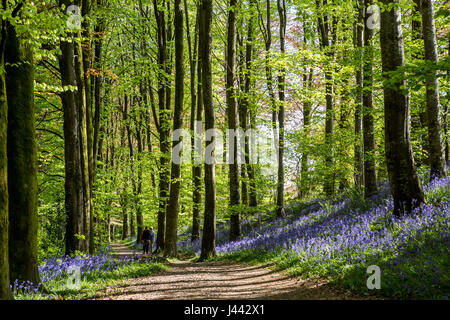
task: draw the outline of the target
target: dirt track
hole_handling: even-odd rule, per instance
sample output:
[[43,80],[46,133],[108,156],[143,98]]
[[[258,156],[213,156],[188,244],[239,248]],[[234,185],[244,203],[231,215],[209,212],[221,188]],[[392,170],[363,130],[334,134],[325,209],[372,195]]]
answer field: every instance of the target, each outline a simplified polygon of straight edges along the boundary
[[[191,299],[189,300],[231,299],[245,300],[249,299],[290,300],[299,300],[312,299],[316,300],[329,299],[347,300],[352,299],[368,299],[338,289],[330,285],[325,280],[303,280],[297,277],[291,277],[281,272],[277,272],[266,266],[256,266],[233,262],[227,262],[219,261],[202,263],[186,261],[178,261],[169,263],[170,270],[152,276],[125,280],[117,287],[104,290],[98,299],[137,300],[169,300],[173,299],[178,300]],[[113,247],[117,254],[134,254],[128,249],[120,245],[114,245]]]

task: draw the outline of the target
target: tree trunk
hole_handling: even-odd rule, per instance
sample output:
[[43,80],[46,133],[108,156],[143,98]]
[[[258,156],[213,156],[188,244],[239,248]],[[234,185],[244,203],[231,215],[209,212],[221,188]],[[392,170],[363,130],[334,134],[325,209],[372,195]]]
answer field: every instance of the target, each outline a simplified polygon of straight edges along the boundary
[[[201,183],[202,159],[201,152],[202,146],[201,137],[203,128],[202,123],[203,104],[202,97],[202,88],[201,84],[202,78],[202,71],[201,66],[202,62],[197,50],[197,89],[195,117],[196,123],[192,126],[194,137],[193,169],[193,212],[192,233],[191,240],[194,241],[200,238],[201,212],[201,203],[202,199],[201,194]],[[198,37],[197,33],[199,32],[199,8],[197,8],[196,37]],[[199,49],[199,43],[197,43],[197,49]],[[192,72],[192,77],[194,77],[194,72]]]
[[[308,193],[310,188],[309,185],[310,185],[308,167],[308,151],[303,151],[301,158],[301,189],[300,196],[303,197]],[[305,101],[303,104],[303,133],[305,137],[309,137],[310,127],[311,123],[312,107],[312,103],[309,101]],[[313,79],[314,69],[310,66],[309,77],[305,66],[305,73],[303,79],[303,84],[304,90],[311,89],[313,83]],[[306,44],[306,38],[305,40],[305,46]]]
[[[0,45],[0,66],[2,70],[0,72],[0,300],[6,300],[13,299],[10,287],[9,265],[8,254],[9,219],[8,212],[8,190],[7,167],[7,122],[8,112],[6,88],[5,84],[4,61],[4,52],[7,33],[6,32],[6,21],[2,19]],[[5,9],[5,3],[3,3],[3,9]]]
[[271,25],[271,4],[270,0],[266,0],[266,23],[265,28],[261,23],[261,31],[263,34],[265,42],[265,69],[266,85],[268,90],[268,94],[270,99],[270,105],[272,113],[272,117],[271,122],[272,127],[273,141],[274,149],[277,154],[276,156],[278,157],[278,148],[277,125],[277,114],[278,114],[273,86],[273,81],[272,70],[270,61],[271,47],[272,42]]
[[228,23],[226,65],[226,100],[227,106],[228,130],[227,134],[228,138],[229,162],[229,206],[231,211],[230,222],[230,232],[229,236],[231,242],[235,240],[240,236],[240,216],[239,207],[240,203],[239,176],[237,133],[237,113],[234,83],[235,82],[236,40],[236,24],[237,0],[230,0],[228,8]]
[[[206,131],[215,129],[215,117],[212,92],[211,48],[211,33],[212,11],[212,0],[202,0],[200,12],[200,35],[199,39],[200,43],[199,50],[200,58],[202,62],[202,88],[203,102],[205,113],[205,127]],[[205,156],[205,173],[204,177],[205,185],[205,205],[204,222],[202,243],[200,259],[203,260],[207,259],[215,254],[216,220],[216,205],[215,200],[216,196],[215,173],[215,136],[210,137],[206,136],[206,150],[211,150],[209,159],[207,153]]]
[[[278,151],[277,197],[277,207],[276,212],[279,217],[284,215],[284,125],[285,81],[285,70],[283,67],[278,78],[279,104],[278,118],[279,126]],[[285,48],[286,17],[286,9],[284,0],[277,0],[277,3],[280,20],[280,49],[282,56],[284,56]]]
[[[427,114],[428,136],[430,171],[431,178],[436,177],[442,177],[446,175],[446,169],[442,146],[440,117],[439,88],[437,76],[437,72],[433,71],[430,75],[427,75],[426,86],[426,100]],[[422,18],[425,56],[425,60],[435,64],[438,63],[437,45],[436,41],[434,17],[433,1],[429,0],[422,0]]]
[[[250,129],[254,129],[253,124],[254,126],[254,110],[250,109],[251,84],[252,80],[251,78],[253,50],[254,13],[251,11],[248,23],[247,37],[245,61],[244,84],[244,94],[243,101],[245,104],[245,110],[250,119]],[[249,180],[248,186],[249,204],[252,208],[257,206],[257,195],[254,164],[249,163],[255,159],[250,159],[250,152],[253,152],[253,156],[255,150],[250,151],[250,145],[252,137],[245,135],[245,170]],[[250,9],[254,10],[254,0],[250,1]]]
[[385,5],[393,4],[398,7],[381,12],[381,26],[380,37],[382,60],[382,70],[384,74],[384,85],[385,147],[387,168],[394,205],[394,214],[398,216],[408,212],[424,203],[424,194],[415,169],[410,139],[409,124],[409,101],[404,72],[399,78],[398,73],[394,79],[385,73],[399,72],[399,70],[405,63],[402,31],[401,26],[400,10],[398,6],[398,0],[382,0]]
[[[374,32],[371,28],[367,27],[369,19],[367,12],[366,11],[364,22],[364,35],[363,82],[363,132],[364,167],[364,192],[366,197],[367,197],[377,192],[377,183],[375,163],[374,155],[375,149],[374,122],[373,89],[373,45],[372,41]],[[373,0],[364,0],[364,6],[366,10],[369,6],[373,4]]]
[[[245,53],[243,47],[243,41],[241,37],[237,34],[239,41],[238,40],[239,56],[238,62],[239,72],[239,88],[242,93],[239,97],[238,103],[239,123],[240,131],[244,133],[247,131],[248,125],[248,108],[247,99],[245,96],[246,89],[245,88],[245,78],[244,74],[246,73],[245,60]],[[241,195],[241,203],[246,206],[249,204],[247,169],[245,158],[244,157],[244,161],[241,161],[240,169]],[[243,142],[241,139],[241,148],[243,143],[245,152],[245,143],[246,139]]]
[[168,112],[170,109],[170,86],[166,84],[168,74],[167,73],[168,68],[166,58],[167,45],[166,40],[167,33],[164,12],[164,2],[158,6],[158,1],[154,0],[154,8],[157,25],[158,53],[158,66],[159,70],[158,77],[158,92],[159,114],[160,153],[161,153],[160,159],[159,190],[158,226],[156,242],[156,251],[164,249],[166,217],[166,210],[168,198],[170,173],[169,165],[170,159],[170,124]]
[[6,26],[7,37],[4,56],[6,76],[6,88],[8,107],[7,148],[8,170],[9,216],[9,258],[10,280],[30,281],[36,284],[40,282],[37,257],[38,251],[37,175],[37,146],[35,136],[34,75],[34,66],[32,49],[28,43],[29,39],[20,37],[16,33],[15,27],[8,22]]
[[[327,169],[324,185],[324,191],[327,196],[333,196],[335,192],[334,165],[334,144],[333,140],[334,132],[334,105],[333,78],[331,68],[330,66],[325,66],[326,102],[325,136],[325,144],[327,147],[328,151],[325,157],[325,162]],[[319,16],[319,27],[321,38],[320,37],[321,46],[330,63],[334,58],[334,48],[332,48],[330,38],[330,24],[328,15],[322,16],[324,17]],[[321,5],[321,0],[316,0],[317,8],[319,9],[327,5],[327,1],[323,0]]]
[[[184,35],[183,28],[183,8],[181,0],[175,0],[174,7],[175,14],[174,19],[175,45],[175,101],[173,123],[173,130],[175,131],[182,128],[182,118],[184,95],[184,46],[183,39]],[[178,227],[179,205],[179,199],[181,183],[181,150],[178,159],[172,158],[171,173],[171,180],[169,200],[167,208],[166,234],[164,252],[164,256],[177,256],[177,235]],[[173,141],[173,149],[175,151],[178,141]]]
[[363,46],[364,32],[363,34],[365,20],[364,19],[364,12],[365,8],[364,4],[364,0],[360,0],[357,2],[358,6],[358,17],[356,23],[354,44],[357,52],[357,56],[356,81],[357,86],[355,102],[355,113],[354,117],[355,125],[355,141],[354,152],[355,162],[354,175],[355,185],[358,187],[362,187],[364,183],[364,175],[362,141],[362,116],[363,94],[363,80],[362,75],[363,71]]
[[[83,251],[83,240],[74,235],[84,235],[83,221],[84,217],[84,206],[83,185],[81,163],[82,159],[81,152],[81,144],[79,128],[78,109],[76,97],[76,92],[67,90],[61,93],[61,98],[64,111],[64,132],[65,166],[65,208],[67,216],[66,231],[66,249],[65,251],[67,255],[73,254],[76,250]],[[69,86],[76,87],[74,59],[74,42],[61,41],[60,48],[61,46],[60,68],[61,72],[62,86]]]

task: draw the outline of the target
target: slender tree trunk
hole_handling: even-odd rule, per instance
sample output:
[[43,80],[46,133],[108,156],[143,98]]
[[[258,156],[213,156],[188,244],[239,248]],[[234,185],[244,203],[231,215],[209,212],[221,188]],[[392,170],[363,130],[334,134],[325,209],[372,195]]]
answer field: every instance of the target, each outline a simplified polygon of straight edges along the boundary
[[164,249],[166,217],[166,209],[168,200],[170,172],[169,166],[170,158],[170,144],[169,140],[170,134],[170,124],[168,112],[170,109],[170,87],[167,83],[168,72],[167,51],[167,43],[166,39],[167,33],[164,12],[164,1],[158,8],[158,1],[154,0],[154,9],[156,18],[157,26],[158,52],[158,94],[159,112],[160,156],[159,193],[158,226],[156,245],[156,251]]
[[273,139],[274,149],[276,153],[276,157],[278,157],[278,146],[277,125],[277,121],[278,109],[273,88],[273,82],[272,69],[270,60],[272,39],[271,28],[271,4],[270,0],[266,0],[266,23],[265,27],[261,26],[261,31],[263,34],[265,42],[265,70],[266,84],[270,101],[270,105],[272,112],[272,119],[271,119]]
[[[193,212],[192,231],[191,242],[200,239],[201,211],[201,203],[202,199],[201,194],[201,173],[202,169],[201,162],[202,164],[201,154],[202,144],[201,139],[202,129],[202,115],[203,111],[202,94],[202,89],[201,84],[202,78],[201,65],[202,63],[198,54],[198,48],[199,44],[198,40],[199,26],[199,7],[197,7],[196,28],[194,51],[194,56],[197,60],[192,62],[192,67],[191,76],[195,85],[195,63],[196,61],[197,75],[197,92],[196,97],[194,94],[195,101],[192,101],[192,116],[195,120],[191,125],[191,129],[194,136],[192,144],[193,150],[193,189]],[[191,90],[196,89],[191,87]]]
[[[449,161],[449,153],[450,153],[448,133],[448,104],[444,104],[443,121],[443,129],[445,138],[444,139],[444,147],[445,161],[447,165]],[[450,40],[449,38],[448,45],[448,56],[450,56]],[[449,78],[450,76],[450,70],[447,70],[447,78]]]
[[35,136],[34,76],[34,67],[32,50],[27,37],[17,35],[15,27],[8,22],[6,26],[7,36],[5,51],[6,90],[8,105],[7,149],[8,169],[9,217],[9,264],[11,281],[18,279],[22,281],[30,281],[36,284],[40,282],[37,257],[38,249],[37,177],[37,146]]
[[[200,35],[199,40],[201,44],[199,52],[202,63],[202,88],[203,102],[205,113],[205,127],[206,131],[215,129],[215,117],[212,92],[211,48],[211,33],[212,11],[212,0],[201,0],[200,19]],[[216,218],[216,205],[215,200],[216,196],[215,173],[215,136],[210,137],[206,136],[206,150],[212,151],[208,154],[205,154],[205,173],[204,177],[205,185],[205,205],[204,222],[202,243],[200,259],[203,260],[207,259],[215,254]]]
[[[308,151],[303,151],[301,159],[301,189],[300,196],[303,197],[308,193],[310,188],[309,185],[310,185],[308,167],[309,167],[308,160]],[[312,108],[312,104],[309,100],[303,102],[303,133],[305,137],[309,137],[310,128],[311,122]],[[304,76],[303,81],[304,90],[311,89],[313,81],[314,70],[310,66],[309,76],[306,67]],[[306,44],[306,38],[305,40],[305,46]]]
[[[101,98],[100,94],[102,85],[102,79],[98,73],[94,80],[94,100],[95,109],[93,123],[93,159],[94,163],[93,166],[94,170],[93,183],[95,183],[95,176],[96,172],[95,169],[97,166],[97,161],[101,152],[101,139],[100,134],[101,130],[100,121],[100,116],[102,111]],[[102,18],[97,24],[94,29],[95,34],[94,47],[94,57],[93,62],[94,66],[97,70],[101,69],[102,62],[103,40],[103,33],[105,29],[105,23]],[[97,5],[102,7],[102,0],[97,0]]]
[[[250,107],[251,86],[252,80],[251,78],[253,50],[254,15],[251,11],[248,23],[247,38],[245,60],[244,85],[244,92],[243,103],[245,104],[246,118],[249,114],[250,124],[249,128],[253,130],[254,121],[255,117],[253,116],[254,112]],[[245,134],[245,170],[248,177],[248,197],[250,207],[257,207],[257,194],[255,176],[255,170],[254,165],[250,163],[252,159],[250,157],[250,152],[253,152],[253,156],[255,150],[250,151],[250,144],[254,136],[250,137]],[[252,0],[249,5],[252,11],[254,8],[254,1]]]
[[[79,129],[78,110],[75,92],[68,90],[61,93],[61,98],[64,111],[65,173],[65,208],[67,216],[66,231],[66,254],[69,255],[77,251],[83,251],[83,241],[74,235],[84,235],[83,223],[84,215],[84,206],[83,185],[81,165],[82,158],[81,153],[81,142]],[[61,69],[62,86],[76,86],[74,59],[74,42],[61,41],[61,46],[60,71]]]
[[[277,208],[276,210],[277,216],[284,216],[284,125],[285,81],[285,71],[283,67],[278,78],[279,103],[278,120],[279,123],[278,154],[277,199]],[[277,3],[280,20],[280,49],[282,56],[284,56],[285,50],[286,15],[286,9],[284,0],[277,0]]]
[[[411,110],[416,109],[416,112],[411,112],[411,132],[414,132],[417,138],[417,145],[418,151],[415,155],[415,161],[416,167],[420,167],[424,164],[429,165],[428,153],[429,155],[428,136],[426,104],[424,98],[421,94],[419,99],[411,100]],[[423,39],[422,20],[417,18],[421,17],[422,5],[423,0],[413,0],[414,4],[412,14],[414,18],[411,22],[411,29],[412,33],[411,36],[414,44],[411,56],[414,60],[423,60],[423,51],[418,49],[423,43]]]
[[[375,149],[374,122],[373,89],[373,45],[372,41],[374,32],[371,28],[367,27],[369,17],[366,12],[364,22],[364,42],[363,77],[363,120],[363,138],[364,160],[364,176],[365,196],[367,197],[377,192],[377,183],[375,163],[374,155]],[[373,4],[373,0],[364,0],[364,6],[366,10],[369,6]]]
[[236,240],[240,235],[240,216],[239,207],[240,203],[239,180],[239,174],[237,136],[237,113],[234,82],[235,82],[236,40],[236,24],[237,0],[230,0],[228,8],[228,26],[226,54],[227,59],[226,70],[226,96],[227,108],[228,128],[227,137],[228,135],[229,165],[229,201],[231,213],[230,220],[230,232],[229,236],[231,241]]
[[82,9],[81,13],[83,18],[82,23],[82,36],[83,40],[80,44],[80,48],[82,60],[82,75],[84,87],[84,115],[86,130],[86,153],[87,173],[88,175],[86,183],[88,183],[86,200],[87,204],[88,224],[87,226],[89,234],[87,246],[90,254],[94,254],[95,250],[95,244],[94,240],[95,232],[94,216],[93,195],[92,190],[95,172],[94,163],[94,147],[93,140],[94,136],[93,119],[92,83],[93,81],[92,77],[89,72],[92,67],[92,50],[90,38],[90,28],[88,22],[88,17],[91,7],[91,0],[82,0]]
[[363,94],[363,80],[362,76],[363,72],[363,58],[364,32],[363,34],[365,20],[364,19],[364,12],[365,8],[364,4],[364,0],[360,0],[357,2],[358,6],[358,16],[355,29],[355,34],[354,44],[357,52],[357,56],[356,81],[357,86],[355,104],[355,113],[354,117],[355,125],[355,143],[354,148],[355,162],[354,175],[355,185],[361,188],[364,184],[364,174],[362,142],[362,116]]
[[[325,143],[328,149],[328,153],[325,157],[325,163],[328,169],[328,172],[325,178],[324,187],[324,191],[327,196],[334,196],[335,188],[334,169],[334,145],[333,139],[334,131],[334,97],[332,68],[329,66],[325,66],[326,101],[325,137]],[[330,24],[328,15],[319,16],[319,29],[321,37],[320,38],[321,46],[330,63],[334,60],[334,49],[330,40]],[[327,0],[319,1],[321,0],[316,0],[317,8],[320,9],[328,4]]]
[[[184,35],[183,28],[183,8],[181,0],[175,0],[174,7],[175,14],[174,18],[175,46],[175,101],[173,123],[173,127],[174,131],[178,130],[182,128],[182,118],[184,95],[184,46],[183,39]],[[179,199],[181,183],[181,150],[178,159],[175,155],[172,157],[171,174],[170,194],[167,209],[166,237],[164,251],[165,256],[177,256],[177,235],[178,227],[179,205]],[[179,142],[173,141],[173,150],[176,150],[176,147]]]
[[[442,145],[440,117],[439,88],[436,71],[433,71],[432,74],[428,75],[426,82],[426,101],[427,113],[428,135],[429,154],[430,170],[431,168],[430,177],[442,177],[446,175],[446,168]],[[425,54],[425,60],[436,64],[438,61],[437,47],[435,31],[433,1],[429,0],[422,0],[422,18]]]
[[[246,91],[245,86],[245,78],[244,74],[246,73],[245,60],[245,56],[243,42],[242,37],[237,34],[239,41],[238,40],[239,57],[238,61],[239,73],[239,88],[242,94],[239,97],[238,103],[239,123],[240,131],[244,133],[247,131],[248,125],[248,106],[247,99],[245,96]],[[240,169],[241,195],[241,203],[246,206],[249,204],[248,185],[247,172],[247,168],[246,162],[244,157],[244,161],[241,161]],[[244,145],[244,152],[245,150],[245,143],[246,139],[241,141],[241,146]]]
[[395,4],[397,7],[381,12],[381,26],[380,37],[382,60],[382,66],[384,77],[385,143],[386,161],[392,195],[394,202],[394,215],[400,215],[406,213],[419,206],[424,202],[424,194],[416,172],[410,140],[409,123],[409,98],[406,89],[406,84],[404,72],[393,79],[385,73],[395,72],[399,73],[399,68],[404,66],[405,62],[400,13],[398,6],[398,0],[383,0],[384,5]]

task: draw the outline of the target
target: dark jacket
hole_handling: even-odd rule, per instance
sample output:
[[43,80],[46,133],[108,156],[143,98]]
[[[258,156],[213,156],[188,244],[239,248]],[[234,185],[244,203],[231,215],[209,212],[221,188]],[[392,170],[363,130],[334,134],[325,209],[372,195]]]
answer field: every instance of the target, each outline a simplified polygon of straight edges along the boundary
[[142,236],[142,240],[151,240],[151,235],[150,230],[144,230]]

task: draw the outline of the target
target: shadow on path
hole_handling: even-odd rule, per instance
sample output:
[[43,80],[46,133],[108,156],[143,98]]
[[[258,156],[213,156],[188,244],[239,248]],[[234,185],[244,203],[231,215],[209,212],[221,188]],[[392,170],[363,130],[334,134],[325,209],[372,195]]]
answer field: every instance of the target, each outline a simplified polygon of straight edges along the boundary
[[[187,261],[168,262],[169,270],[151,276],[121,281],[118,286],[98,292],[97,299],[131,300],[210,300],[233,299],[239,300],[258,299],[274,300],[335,299],[343,300],[350,299],[367,299],[336,288],[329,284],[324,280],[304,280],[300,278],[289,276],[284,273],[276,271],[266,266],[258,266],[226,261],[217,261],[200,263]],[[118,245],[112,248],[118,250],[116,255],[132,255],[134,251]]]

